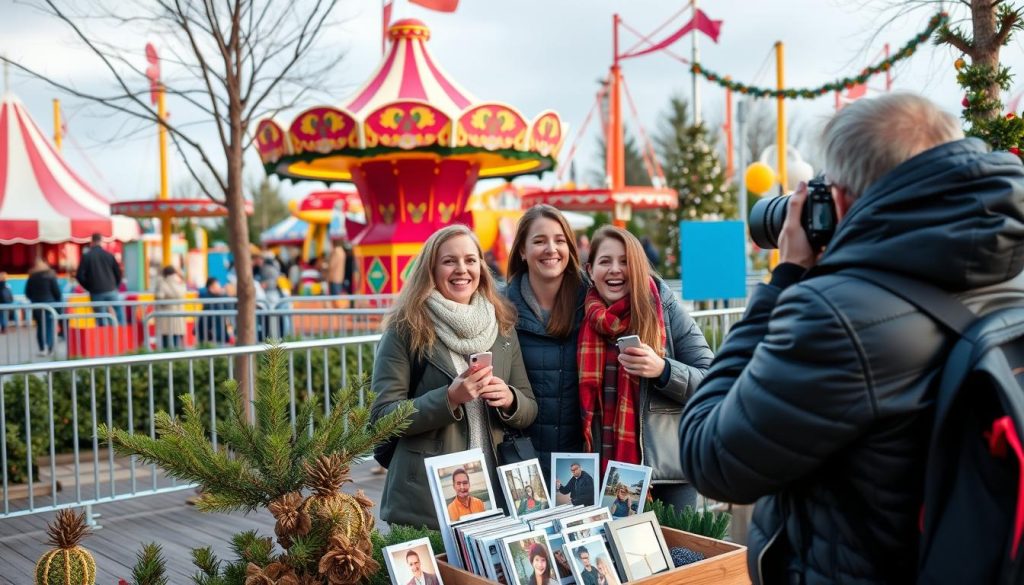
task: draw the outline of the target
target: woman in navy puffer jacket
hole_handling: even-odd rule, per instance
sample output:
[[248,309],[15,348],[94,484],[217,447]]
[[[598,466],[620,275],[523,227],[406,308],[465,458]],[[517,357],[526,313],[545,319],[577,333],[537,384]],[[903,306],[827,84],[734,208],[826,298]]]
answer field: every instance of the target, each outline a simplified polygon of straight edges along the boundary
[[517,331],[527,372],[538,406],[538,417],[527,431],[539,456],[546,477],[549,473],[551,452],[580,452],[582,448],[582,431],[580,414],[576,349],[586,287],[582,274],[574,234],[565,217],[556,208],[546,205],[537,205],[527,211],[518,224],[508,263],[508,283],[505,293],[518,311]]

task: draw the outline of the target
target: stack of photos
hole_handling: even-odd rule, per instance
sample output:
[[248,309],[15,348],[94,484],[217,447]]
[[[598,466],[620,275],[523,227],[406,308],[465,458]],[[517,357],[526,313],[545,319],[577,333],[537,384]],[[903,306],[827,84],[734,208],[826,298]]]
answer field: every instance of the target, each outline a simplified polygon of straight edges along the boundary
[[437,568],[434,554],[428,537],[415,540],[383,548],[383,555],[392,585],[444,585]]
[[534,516],[551,508],[551,499],[545,483],[539,461],[535,458],[527,461],[502,466],[498,468],[498,478],[509,507],[510,515],[516,518]]
[[[656,519],[651,513],[640,513],[650,484],[651,468],[611,461],[599,490],[594,479],[600,464],[595,454],[559,453],[552,455],[551,486],[546,483],[538,459],[499,467],[496,474],[509,508],[507,512],[498,507],[485,458],[479,448],[424,460],[449,564],[506,585],[616,585],[669,569],[673,566]],[[421,551],[408,542],[387,561],[394,585],[435,585],[425,580],[412,582],[414,556],[409,550]]]
[[502,514],[501,508],[497,507],[493,489],[483,452],[478,448],[424,459],[428,481],[449,563],[464,569],[452,529],[453,524],[479,518]]

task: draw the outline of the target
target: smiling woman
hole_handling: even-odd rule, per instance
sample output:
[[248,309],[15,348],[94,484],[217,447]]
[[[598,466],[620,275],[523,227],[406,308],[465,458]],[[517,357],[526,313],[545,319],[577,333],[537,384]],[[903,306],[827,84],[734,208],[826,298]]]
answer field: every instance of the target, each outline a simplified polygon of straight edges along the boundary
[[[702,333],[674,293],[651,271],[641,244],[630,232],[610,226],[604,226],[594,233],[587,271],[594,285],[586,297],[578,348],[580,405],[583,413],[583,440],[587,451],[599,453],[603,463],[612,460],[653,467],[652,495],[678,509],[695,504],[696,493],[682,474],[678,430],[683,405],[694,392],[711,364],[713,355]],[[631,335],[639,337],[640,345],[618,348],[618,338]]]
[[[370,418],[376,420],[394,410],[402,401],[411,400],[416,410],[411,423],[398,442],[385,483],[380,516],[387,522],[438,527],[438,519],[431,514],[432,502],[424,476],[424,458],[481,447],[494,482],[495,446],[502,441],[505,426],[522,429],[532,423],[538,410],[526,373],[514,327],[515,313],[509,302],[499,295],[491,272],[482,261],[482,252],[474,234],[464,225],[452,225],[437,231],[427,240],[388,320],[375,357],[371,386],[376,395]],[[492,355],[492,365],[469,364],[470,355],[489,351]]]

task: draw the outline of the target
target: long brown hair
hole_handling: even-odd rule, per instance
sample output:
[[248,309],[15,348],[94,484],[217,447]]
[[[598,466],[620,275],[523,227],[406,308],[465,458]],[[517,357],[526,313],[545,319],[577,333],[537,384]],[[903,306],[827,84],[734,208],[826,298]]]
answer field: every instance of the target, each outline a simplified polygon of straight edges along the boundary
[[516,320],[516,313],[510,302],[498,293],[494,278],[483,259],[482,249],[474,233],[466,225],[454,224],[437,231],[428,238],[419,255],[409,261],[416,262],[397,299],[392,311],[385,320],[384,327],[389,329],[393,328],[408,335],[409,343],[414,355],[421,356],[433,345],[436,335],[430,312],[424,309],[427,298],[436,288],[433,275],[440,248],[449,239],[460,236],[470,237],[476,246],[480,265],[479,285],[476,294],[480,294],[493,305],[500,332],[504,335],[512,333]]
[[549,335],[559,338],[567,337],[572,332],[578,302],[579,290],[583,283],[578,250],[574,232],[562,213],[552,206],[541,204],[529,208],[519,221],[509,257],[507,270],[509,282],[517,275],[528,273],[529,267],[523,256],[529,231],[534,221],[543,218],[553,220],[559,224],[565,236],[569,252],[569,258],[554,302],[546,329]]
[[639,336],[642,342],[649,346],[660,355],[664,356],[664,348],[661,339],[663,326],[658,319],[653,297],[650,293],[649,284],[652,277],[657,276],[651,268],[641,243],[634,235],[623,229],[605,224],[592,235],[590,260],[597,259],[601,244],[610,239],[615,239],[622,243],[625,250],[626,264],[628,275],[631,316],[629,332]]

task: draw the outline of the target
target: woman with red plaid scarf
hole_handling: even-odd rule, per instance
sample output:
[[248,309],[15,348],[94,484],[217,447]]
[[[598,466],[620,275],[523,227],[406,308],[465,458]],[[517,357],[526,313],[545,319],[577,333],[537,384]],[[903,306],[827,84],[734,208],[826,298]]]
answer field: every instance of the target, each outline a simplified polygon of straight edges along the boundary
[[[586,296],[578,344],[579,386],[585,450],[601,454],[602,469],[610,459],[653,467],[651,495],[679,509],[696,503],[696,491],[682,474],[678,430],[683,406],[702,380],[713,359],[713,354],[700,329],[685,310],[677,296],[651,270],[642,246],[635,236],[620,228],[605,225],[593,234],[590,257],[585,269],[594,285]],[[627,347],[620,352],[616,343],[619,337],[637,335],[641,342],[639,347]]]

